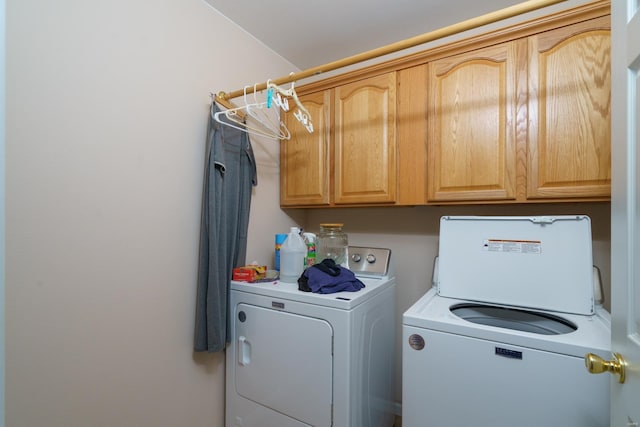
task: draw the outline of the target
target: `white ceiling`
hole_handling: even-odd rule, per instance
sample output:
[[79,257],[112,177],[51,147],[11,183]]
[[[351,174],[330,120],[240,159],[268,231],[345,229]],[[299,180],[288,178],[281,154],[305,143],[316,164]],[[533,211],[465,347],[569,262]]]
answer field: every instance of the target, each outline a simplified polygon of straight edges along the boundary
[[209,4],[301,70],[321,65],[422,34],[455,23],[520,3],[520,0],[305,0],[204,0]]

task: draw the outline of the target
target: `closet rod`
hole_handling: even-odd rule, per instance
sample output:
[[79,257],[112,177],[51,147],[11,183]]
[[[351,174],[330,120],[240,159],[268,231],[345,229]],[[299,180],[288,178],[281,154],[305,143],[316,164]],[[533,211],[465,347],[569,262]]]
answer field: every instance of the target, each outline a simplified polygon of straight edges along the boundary
[[[563,2],[568,0],[529,0],[512,6],[439,29],[368,51],[299,72],[293,72],[286,76],[271,81],[278,85],[296,81],[355,64],[439,39],[525,13]],[[245,88],[227,93],[221,91],[215,96],[219,102],[227,107],[233,105],[227,101],[245,94]],[[263,90],[267,87],[267,82],[246,88],[247,93]]]

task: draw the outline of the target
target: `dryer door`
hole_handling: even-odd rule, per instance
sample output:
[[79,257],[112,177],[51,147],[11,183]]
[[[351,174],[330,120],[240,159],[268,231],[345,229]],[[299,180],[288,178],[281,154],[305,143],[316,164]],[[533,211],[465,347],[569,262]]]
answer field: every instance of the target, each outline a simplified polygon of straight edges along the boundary
[[272,309],[246,304],[238,304],[235,321],[237,359],[235,365],[236,390],[238,394],[268,408],[313,426],[330,426],[332,422],[331,416],[332,394],[332,341],[333,333],[331,325],[326,321]]

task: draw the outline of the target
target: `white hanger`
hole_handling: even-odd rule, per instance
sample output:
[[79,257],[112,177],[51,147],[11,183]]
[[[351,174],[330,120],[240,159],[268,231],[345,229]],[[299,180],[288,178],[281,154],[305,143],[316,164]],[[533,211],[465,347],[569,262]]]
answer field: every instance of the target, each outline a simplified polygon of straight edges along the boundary
[[[288,130],[284,125],[276,127],[269,121],[264,119],[268,116],[265,115],[261,118],[255,114],[256,108],[262,108],[262,104],[266,105],[266,103],[247,103],[246,90],[249,86],[245,86],[245,105],[213,113],[213,106],[211,112],[215,120],[222,124],[248,133],[264,137],[278,139],[290,139],[290,134]],[[242,112],[256,120],[258,125],[250,124],[247,120],[243,120],[240,114]],[[220,119],[223,114],[226,120]]]
[[287,98],[283,98],[280,92],[276,91],[274,87],[270,87],[270,78],[267,82],[267,105],[270,109],[270,104],[272,101],[275,105],[279,107],[285,111],[289,111],[289,104]]
[[245,86],[245,103],[248,114],[272,132],[280,135],[279,139],[290,139],[291,135],[284,122],[280,120],[279,112],[268,114],[265,109],[265,105],[270,110],[273,99],[269,98],[264,102],[258,102],[257,96],[256,83],[254,86],[254,103],[249,103],[246,98],[246,92],[247,86]]
[[[279,136],[260,128],[251,126],[242,120],[240,113],[246,111],[244,106],[234,108],[214,113],[212,107],[211,112],[214,119],[221,124],[234,128],[247,133],[270,138],[277,138]],[[224,114],[225,120],[220,117]]]
[[273,83],[267,80],[267,88],[275,90],[276,92],[289,97],[293,98],[298,108],[298,110],[294,112],[294,117],[303,124],[309,133],[313,133],[314,129],[313,128],[312,117],[308,110],[304,106],[299,99],[295,90],[294,86],[294,82],[291,83],[290,89],[284,89]]

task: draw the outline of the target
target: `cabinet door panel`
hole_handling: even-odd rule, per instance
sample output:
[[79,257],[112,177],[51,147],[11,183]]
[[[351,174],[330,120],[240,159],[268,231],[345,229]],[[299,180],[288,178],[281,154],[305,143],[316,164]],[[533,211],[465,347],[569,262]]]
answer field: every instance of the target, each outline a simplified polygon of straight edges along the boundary
[[610,121],[611,82],[610,67],[610,35],[608,19],[603,18],[592,22],[582,23],[541,34],[529,38],[530,66],[530,90],[527,198],[609,197],[611,180]]
[[286,124],[291,133],[291,139],[282,141],[280,147],[280,169],[281,173],[280,186],[280,200],[282,206],[315,205],[328,205],[330,201],[329,180],[329,138],[330,134],[328,109],[330,102],[330,91],[325,91],[302,96],[300,100],[311,115],[315,132],[311,133],[292,115],[296,109],[295,104],[291,104],[291,109],[286,116]]
[[335,151],[334,164],[335,204],[394,202],[396,197],[396,73],[392,72],[335,88]]
[[516,198],[516,176],[517,61],[520,50],[516,42],[504,44],[443,59],[429,64],[429,132],[428,147],[429,169],[428,195],[429,201],[505,200]]
[[427,107],[428,81],[427,76],[428,68],[426,63],[397,71],[398,82],[397,105],[397,174],[397,205],[422,205],[426,203],[427,191]]

